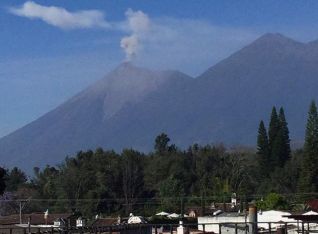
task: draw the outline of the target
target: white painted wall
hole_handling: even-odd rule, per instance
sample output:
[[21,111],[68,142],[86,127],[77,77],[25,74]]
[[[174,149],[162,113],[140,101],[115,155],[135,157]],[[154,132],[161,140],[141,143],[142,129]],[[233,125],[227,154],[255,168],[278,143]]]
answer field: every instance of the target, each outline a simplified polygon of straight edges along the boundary
[[[216,233],[219,233],[219,223],[241,223],[245,222],[245,216],[230,217],[220,216],[216,216],[212,217],[198,217],[198,229],[201,231],[203,231],[203,225],[199,225],[202,224],[211,224],[209,225],[205,225],[205,231],[211,232],[212,231]],[[223,227],[222,230],[223,232]]]

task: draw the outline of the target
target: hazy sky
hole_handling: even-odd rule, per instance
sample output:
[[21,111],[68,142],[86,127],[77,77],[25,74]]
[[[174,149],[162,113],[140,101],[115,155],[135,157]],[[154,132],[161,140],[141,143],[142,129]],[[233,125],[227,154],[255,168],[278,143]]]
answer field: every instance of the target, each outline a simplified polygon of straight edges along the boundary
[[29,1],[12,0],[0,2],[0,110],[0,137],[9,133],[40,117],[92,83],[101,78],[125,60],[132,60],[135,64],[157,70],[176,69],[194,77],[199,75],[211,66],[235,52],[267,32],[278,32],[299,41],[306,42],[318,39],[318,1],[273,1],[201,0],[186,1],[156,0],[121,1],[115,0],[78,0],[69,1],[61,0]]

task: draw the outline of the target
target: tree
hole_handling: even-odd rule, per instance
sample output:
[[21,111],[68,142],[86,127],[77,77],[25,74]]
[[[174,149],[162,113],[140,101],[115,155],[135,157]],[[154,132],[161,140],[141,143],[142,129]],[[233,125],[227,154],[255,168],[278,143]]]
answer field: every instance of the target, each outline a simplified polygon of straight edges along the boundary
[[174,176],[170,176],[161,184],[160,191],[160,196],[162,200],[162,209],[171,212],[176,212],[180,213],[182,209],[182,205],[183,197],[185,196],[184,191],[181,185],[181,181],[180,181],[176,179],[172,177]]
[[273,148],[272,149],[272,158],[273,162],[276,167],[283,168],[285,164],[290,158],[290,152],[291,154],[290,145],[289,132],[283,108],[281,108],[279,114],[278,119],[279,125],[279,129],[276,136]]
[[102,148],[98,148],[95,152],[93,159],[91,162],[91,170],[95,175],[96,179],[96,183],[95,188],[92,189],[85,194],[85,198],[90,199],[94,199],[95,201],[90,203],[85,206],[85,214],[92,215],[98,213],[103,213],[109,215],[113,212],[117,211],[118,207],[118,201],[116,201],[116,198],[122,198],[122,172],[121,165],[122,165],[120,157],[116,152],[112,150],[104,152]]
[[279,122],[276,110],[275,106],[274,108],[273,106],[270,118],[270,121],[268,133],[269,142],[270,150],[272,150],[274,146],[275,140],[279,130]]
[[291,157],[290,141],[289,134],[288,124],[285,117],[284,110],[285,109],[281,108],[278,117],[280,125],[280,129],[279,131],[281,132],[283,145],[282,144],[282,149],[281,162],[283,166]]
[[161,135],[157,136],[157,138],[155,140],[155,147],[154,147],[157,154],[162,155],[168,152],[169,148],[168,142],[169,144],[170,138],[166,135],[168,134],[162,133]]
[[266,129],[262,120],[260,123],[260,124],[258,132],[257,141],[257,155],[260,157],[258,158],[261,178],[266,178],[268,175],[268,170],[270,166],[270,152],[268,139]]
[[[305,194],[306,192],[310,198],[310,194],[307,193],[312,193],[317,192],[318,186],[318,166],[317,168],[318,162],[318,119],[317,108],[313,100],[310,105],[307,123],[306,128],[305,142],[304,147],[303,158],[299,181],[298,184],[298,192]],[[304,198],[308,198],[306,195]]]
[[173,158],[177,152],[177,150],[174,145],[170,146],[168,145],[170,138],[164,132],[155,139],[155,153],[151,153],[146,159],[147,163],[145,170],[145,182],[146,186],[150,191],[154,193],[158,193],[162,182],[169,177],[169,172],[171,167],[173,163]]
[[270,165],[269,169],[274,170],[274,168],[278,166],[279,163],[278,162],[279,160],[277,154],[277,148],[279,148],[279,139],[276,143],[276,139],[279,132],[280,126],[279,120],[277,114],[276,109],[277,108],[273,107],[270,119],[270,121],[268,133],[269,140],[270,158]]
[[279,194],[275,193],[270,193],[265,199],[265,201],[260,200],[256,201],[256,207],[257,205],[258,209],[271,210],[275,209],[276,210],[281,210],[288,209],[289,205],[285,197]]
[[121,167],[122,175],[123,193],[125,201],[125,210],[126,216],[132,211],[131,206],[136,202],[138,197],[142,194],[143,190],[143,179],[144,175],[143,168],[143,156],[138,152],[131,149],[124,149],[121,155],[122,159],[122,169]]
[[270,153],[271,167],[274,171],[276,167],[281,168],[283,168],[285,164],[290,158],[290,152],[291,154],[290,145],[289,132],[283,108],[280,108],[279,114],[277,117],[276,109],[274,106],[273,108],[270,121],[269,130],[268,136],[269,134],[269,145]]
[[19,212],[19,206],[17,201],[16,203],[17,198],[16,195],[11,192],[4,192],[0,197],[0,214],[1,216],[5,216],[10,215],[14,213],[18,214]]
[[5,178],[6,174],[6,170],[0,167],[0,194],[1,196],[4,192],[6,187]]
[[279,194],[275,193],[270,193],[265,199],[266,204],[267,208],[267,209],[272,210],[272,209],[283,210],[288,208],[288,203],[285,197]]
[[6,183],[7,187],[6,190],[9,191],[17,191],[19,187],[27,181],[27,177],[25,173],[18,168],[16,167],[14,167],[10,172],[8,169],[6,177]]
[[[59,175],[57,178],[56,183],[58,184],[56,193],[58,198],[60,200],[58,205],[64,209],[73,209],[80,210],[83,205],[84,204],[79,201],[86,196],[89,190],[92,190],[97,187],[96,182],[97,181],[96,174],[94,170],[94,163],[93,156],[94,152],[91,150],[85,151],[87,152],[79,151],[75,158],[67,157],[63,163],[59,165]],[[63,199],[71,199],[67,202],[64,202]]]

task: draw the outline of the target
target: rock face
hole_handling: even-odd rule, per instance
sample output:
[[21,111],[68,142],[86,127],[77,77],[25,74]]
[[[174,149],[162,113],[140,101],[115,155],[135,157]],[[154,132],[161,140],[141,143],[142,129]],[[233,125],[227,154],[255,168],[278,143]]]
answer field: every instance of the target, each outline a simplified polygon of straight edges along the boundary
[[124,148],[132,148],[143,151],[152,151],[155,137],[163,132],[167,133],[174,143],[181,148],[185,148],[194,143],[203,144],[217,142],[224,142],[228,145],[239,143],[255,145],[259,121],[263,120],[268,124],[270,113],[273,106],[284,108],[292,140],[302,140],[304,136],[309,104],[312,99],[318,100],[318,41],[304,44],[278,34],[266,34],[254,42],[209,69],[195,79],[177,71],[167,71],[155,72],[126,63],[120,65],[101,80],[37,120],[16,131],[0,140],[0,154],[1,164],[9,167],[18,166],[29,173],[34,166],[55,165],[63,160],[67,154],[71,156],[80,150],[94,149],[100,146],[106,149],[114,149],[118,151]]

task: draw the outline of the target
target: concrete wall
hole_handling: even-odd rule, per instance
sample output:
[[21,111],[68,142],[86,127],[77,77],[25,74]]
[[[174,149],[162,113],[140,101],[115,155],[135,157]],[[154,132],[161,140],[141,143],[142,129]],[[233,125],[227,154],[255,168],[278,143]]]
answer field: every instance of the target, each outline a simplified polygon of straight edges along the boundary
[[[220,233],[219,227],[219,223],[240,223],[245,222],[245,216],[226,217],[224,216],[214,216],[212,217],[198,217],[198,229],[201,231],[203,231],[203,225],[201,224],[206,224],[205,227],[205,231],[210,232]],[[222,230],[223,232],[223,227]]]

